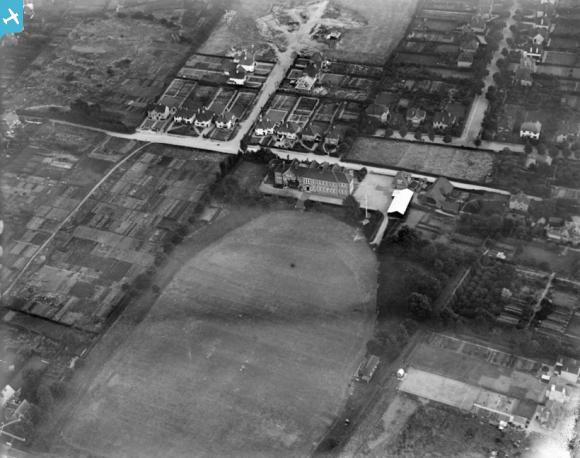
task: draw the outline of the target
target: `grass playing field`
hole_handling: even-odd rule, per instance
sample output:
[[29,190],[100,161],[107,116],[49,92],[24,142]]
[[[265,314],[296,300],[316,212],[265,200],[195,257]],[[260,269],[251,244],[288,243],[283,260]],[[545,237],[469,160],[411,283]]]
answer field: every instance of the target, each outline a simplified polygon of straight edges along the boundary
[[326,215],[287,211],[270,213],[234,231],[187,262],[162,294],[147,317],[120,348],[95,380],[64,431],[64,438],[73,447],[94,455],[112,457],[304,456],[311,452],[334,418],[345,399],[348,384],[373,330],[376,287],[376,261],[366,243],[353,241],[354,230]]

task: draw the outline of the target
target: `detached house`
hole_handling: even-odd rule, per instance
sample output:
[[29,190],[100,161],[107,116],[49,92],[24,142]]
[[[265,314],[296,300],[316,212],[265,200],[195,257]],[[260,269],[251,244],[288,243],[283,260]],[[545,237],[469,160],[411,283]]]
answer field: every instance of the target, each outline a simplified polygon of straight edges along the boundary
[[246,72],[254,73],[255,69],[256,62],[255,59],[255,54],[247,51],[244,51],[239,61],[238,65]]
[[296,140],[301,129],[300,125],[296,123],[292,122],[285,122],[277,128],[277,133],[281,136],[290,140]]
[[333,146],[337,146],[340,142],[342,140],[342,136],[340,132],[336,127],[337,126],[333,126],[327,133],[325,137],[324,143],[327,145]]
[[520,138],[524,139],[528,138],[532,140],[539,140],[541,133],[542,126],[541,122],[537,121],[534,122],[528,121],[521,124],[520,130]]
[[531,87],[533,84],[532,74],[529,68],[519,65],[515,73],[515,81],[513,81],[523,87]]
[[234,72],[230,74],[227,83],[230,84],[238,86],[242,86],[245,84],[247,77],[246,71],[240,66],[238,66]]
[[515,194],[510,197],[509,204],[509,209],[512,210],[527,213],[532,199],[522,192],[518,192],[520,193]]
[[181,124],[185,124],[192,125],[194,122],[196,115],[195,110],[183,108],[179,108],[174,115],[174,122]]
[[260,118],[256,124],[254,130],[254,134],[257,136],[261,136],[274,135],[277,124],[267,118]]
[[296,89],[307,91],[310,91],[313,87],[317,80],[319,72],[319,69],[315,63],[310,62],[305,68],[302,74],[298,79],[296,83]]
[[321,125],[314,123],[309,123],[303,130],[301,133],[301,140],[309,142],[317,142],[323,139],[324,133],[324,129]]
[[226,129],[233,129],[238,121],[238,117],[231,111],[226,111],[217,117],[215,121],[216,127]]
[[195,126],[201,128],[206,128],[212,125],[214,117],[214,113],[212,111],[205,109],[199,109],[196,116],[194,123]]
[[424,203],[432,206],[445,212],[455,214],[459,213],[459,203],[451,198],[454,190],[453,186],[449,181],[449,180],[443,177],[439,177],[428,190],[424,193],[423,198]]
[[411,123],[414,127],[418,127],[420,124],[424,122],[426,118],[426,111],[419,108],[410,108],[407,112],[406,116],[406,120]]
[[434,129],[445,130],[454,125],[457,121],[456,117],[448,111],[446,110],[435,113],[432,124]]
[[457,64],[458,68],[468,68],[472,67],[474,60],[474,58],[473,53],[465,52],[461,52],[458,57]]
[[171,113],[171,109],[168,106],[160,104],[153,104],[148,110],[148,118],[156,120],[164,120],[168,119]]
[[378,120],[382,123],[385,124],[389,121],[390,117],[390,111],[389,107],[373,103],[366,108],[365,112],[369,117],[374,118]]

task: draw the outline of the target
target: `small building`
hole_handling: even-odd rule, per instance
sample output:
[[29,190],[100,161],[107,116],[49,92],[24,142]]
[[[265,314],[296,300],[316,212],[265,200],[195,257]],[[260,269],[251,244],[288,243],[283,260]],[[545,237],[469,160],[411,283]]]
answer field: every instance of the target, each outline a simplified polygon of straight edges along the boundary
[[423,194],[423,202],[428,205],[432,206],[447,213],[458,214],[460,206],[459,203],[451,199],[454,188],[447,178],[443,177],[439,177],[427,191]]
[[310,123],[304,127],[301,133],[301,140],[309,142],[317,142],[321,141],[324,135],[324,129],[321,125],[317,124]]
[[472,53],[465,52],[461,52],[458,57],[457,64],[458,68],[471,68],[473,64],[474,60],[474,57]]
[[338,129],[337,130],[336,126],[332,126],[328,131],[325,137],[324,143],[327,145],[333,146],[337,146],[340,142],[342,139],[342,135]]
[[180,124],[184,124],[193,125],[196,115],[196,111],[191,109],[183,108],[179,108],[174,115],[174,122]]
[[331,31],[325,36],[326,40],[338,40],[341,38],[342,34],[340,31]]
[[395,176],[394,179],[393,184],[394,182],[394,187],[396,190],[405,189],[409,188],[410,185],[412,180],[412,176],[409,172],[403,171],[398,171]]
[[532,42],[534,46],[538,46],[538,47],[543,45],[546,39],[547,34],[546,30],[540,29],[532,38]]
[[233,129],[238,121],[238,117],[231,111],[226,111],[217,117],[215,121],[216,127],[226,129]]
[[212,125],[214,117],[214,113],[211,111],[204,108],[203,109],[199,109],[196,115],[194,123],[195,127],[204,128],[210,127]]
[[542,61],[543,51],[542,47],[538,46],[530,46],[523,51],[524,56],[528,57],[539,63]]
[[245,83],[247,79],[247,75],[245,70],[240,66],[238,66],[234,72],[230,74],[227,83],[232,85],[241,86],[245,85]]
[[171,109],[166,105],[158,104],[153,104],[148,110],[148,118],[155,120],[164,120],[168,119],[171,113]]
[[561,378],[570,383],[576,384],[578,382],[580,374],[580,361],[572,358],[564,357],[560,357],[555,365],[555,371]]
[[11,386],[7,385],[1,390],[0,395],[0,407],[4,407],[16,394],[16,390]]
[[256,61],[255,58],[255,54],[252,52],[244,51],[241,56],[238,64],[241,69],[245,71],[243,72],[248,72],[253,73],[255,70]]
[[515,194],[510,197],[509,204],[509,209],[511,210],[523,212],[528,212],[531,202],[531,198],[524,193],[520,192]]
[[293,122],[285,122],[277,128],[277,134],[281,136],[290,140],[296,140],[301,130],[300,124]]
[[540,121],[525,121],[520,127],[520,138],[524,139],[528,138],[532,140],[539,140],[541,134],[542,124]]
[[295,88],[299,90],[309,91],[312,89],[318,78],[319,71],[319,67],[313,62],[309,62],[303,71],[302,75],[297,79]]
[[355,375],[355,380],[360,382],[369,383],[374,375],[380,363],[379,358],[375,355],[371,355],[363,360],[359,366]]
[[478,50],[479,46],[479,42],[476,37],[472,36],[462,41],[459,46],[461,52],[471,53],[472,54],[476,52]]
[[547,166],[551,166],[553,159],[549,154],[539,154],[536,150],[527,155],[525,163],[525,167],[528,169],[533,167],[537,167],[539,164],[543,164]]
[[566,402],[568,398],[568,394],[565,386],[563,385],[551,384],[549,389],[547,390],[546,395],[549,400],[557,402],[562,403]]
[[385,124],[389,121],[390,117],[390,110],[388,106],[381,105],[376,103],[372,103],[366,108],[365,112],[369,117],[374,118],[378,120],[382,123]]
[[260,118],[256,124],[254,128],[254,134],[257,136],[262,136],[273,135],[278,124],[267,118]]
[[432,124],[434,129],[441,130],[445,130],[454,125],[458,121],[453,114],[446,110],[435,113]]
[[409,122],[414,126],[412,127],[417,127],[426,120],[426,111],[420,108],[415,108],[415,107],[408,110],[407,109],[406,120]]
[[390,217],[402,218],[404,217],[415,193],[411,190],[407,188],[405,189],[395,189],[392,194],[393,198],[387,211],[387,215]]

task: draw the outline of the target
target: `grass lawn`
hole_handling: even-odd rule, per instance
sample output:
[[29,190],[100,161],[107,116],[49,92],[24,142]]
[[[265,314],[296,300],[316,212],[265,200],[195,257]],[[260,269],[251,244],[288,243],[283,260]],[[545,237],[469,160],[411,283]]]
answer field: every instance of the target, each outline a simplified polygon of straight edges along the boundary
[[348,383],[372,334],[375,302],[376,262],[365,241],[353,242],[354,229],[325,215],[289,211],[269,213],[232,232],[188,261],[165,289],[148,315],[101,371],[65,428],[64,438],[73,448],[104,456],[187,456],[195,449],[195,456],[303,456],[310,453],[313,445],[323,434],[344,402]]

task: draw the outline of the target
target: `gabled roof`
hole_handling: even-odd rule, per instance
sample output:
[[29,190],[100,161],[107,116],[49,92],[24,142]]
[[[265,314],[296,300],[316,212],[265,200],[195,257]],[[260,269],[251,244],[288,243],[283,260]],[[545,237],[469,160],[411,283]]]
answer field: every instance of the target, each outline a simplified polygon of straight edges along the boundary
[[302,132],[303,137],[304,136],[323,136],[324,134],[324,128],[322,125],[318,124],[308,123],[310,124],[306,125]]
[[433,120],[434,123],[440,123],[445,124],[447,125],[452,124],[456,121],[455,116],[450,113],[449,111],[445,110],[435,113]]
[[278,129],[278,133],[296,133],[300,131],[300,125],[294,122],[284,122]]
[[533,121],[528,121],[521,124],[520,131],[525,132],[537,133],[537,134],[541,133],[542,125],[543,124],[539,121],[531,122]]
[[255,62],[255,57],[254,53],[251,53],[247,51],[244,51],[240,59],[239,64],[240,65],[252,66]]
[[401,215],[401,216],[405,214],[408,207],[413,197],[414,193],[411,189],[399,189],[392,192],[393,199],[387,211],[387,214],[397,213]]
[[454,188],[447,178],[443,177],[439,177],[434,183],[427,191],[426,194],[437,202],[437,204],[442,206],[446,201],[448,195],[452,192]]
[[275,127],[276,123],[268,118],[264,118],[259,120],[256,124],[255,129],[260,129],[267,130],[272,128]]
[[423,120],[426,116],[426,111],[420,108],[413,107],[408,110],[406,116],[408,120],[415,119]]
[[474,59],[474,57],[472,53],[465,52],[461,52],[458,58],[458,62],[473,63]]
[[388,112],[389,111],[388,107],[374,103],[371,103],[365,110],[366,114],[369,116],[375,116],[379,117]]
[[196,115],[196,111],[192,109],[182,107],[180,108],[179,108],[175,114],[176,117],[190,118],[195,116]]
[[206,122],[211,120],[213,118],[214,114],[211,110],[204,109],[200,109],[197,114],[196,117],[196,121],[202,122]]

